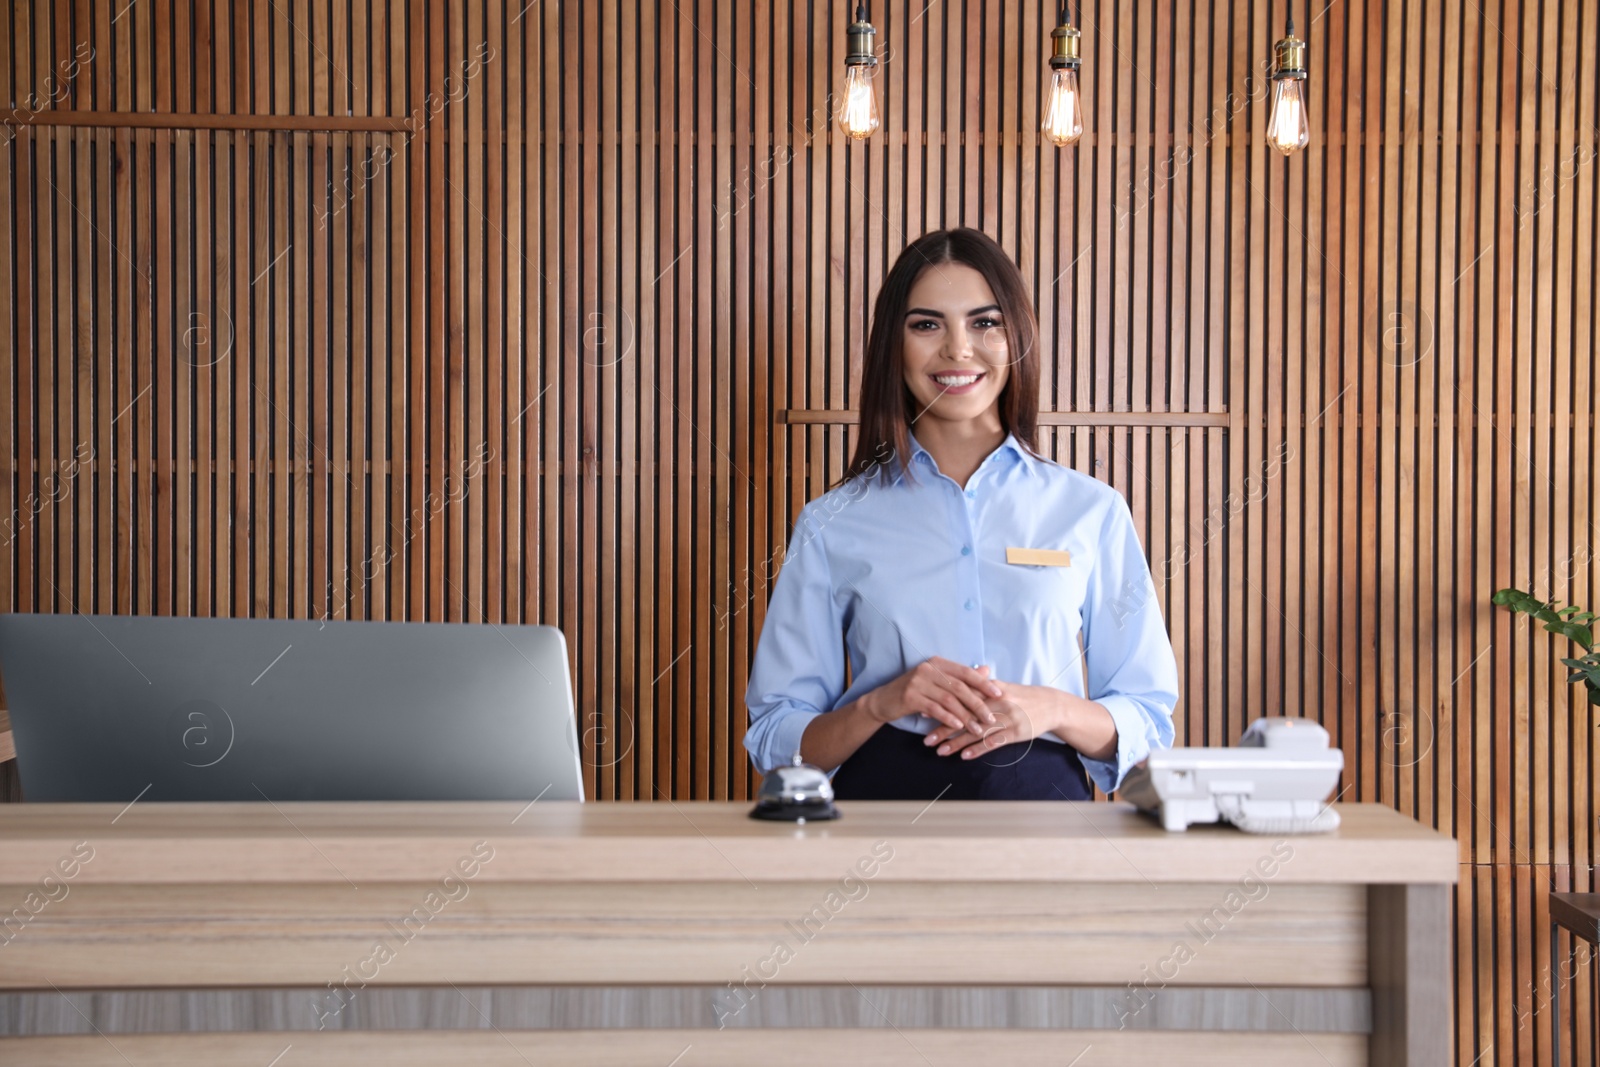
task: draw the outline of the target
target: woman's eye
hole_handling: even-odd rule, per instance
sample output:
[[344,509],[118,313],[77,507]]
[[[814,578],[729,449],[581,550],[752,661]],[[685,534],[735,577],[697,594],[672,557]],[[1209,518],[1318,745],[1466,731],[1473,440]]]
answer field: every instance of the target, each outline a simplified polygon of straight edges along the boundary
[[922,320],[910,323],[909,328],[914,331],[920,331],[924,327],[936,328],[938,324],[935,320]]
[[994,328],[1003,326],[1000,320],[990,317],[985,317],[975,320],[974,325],[980,328]]

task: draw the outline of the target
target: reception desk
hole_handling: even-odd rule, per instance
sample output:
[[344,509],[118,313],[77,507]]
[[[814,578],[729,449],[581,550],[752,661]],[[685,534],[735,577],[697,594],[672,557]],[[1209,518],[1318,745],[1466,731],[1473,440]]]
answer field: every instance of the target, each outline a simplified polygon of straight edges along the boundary
[[1344,805],[1336,834],[1280,838],[1207,827],[1170,835],[1121,804],[849,803],[841,820],[803,825],[750,821],[745,804],[368,804],[20,805],[0,807],[0,910],[7,914],[0,972],[0,1063],[87,1064],[526,1064],[946,1063],[1383,1065],[1451,1063],[1450,886],[1458,869],[1455,843],[1381,806]]

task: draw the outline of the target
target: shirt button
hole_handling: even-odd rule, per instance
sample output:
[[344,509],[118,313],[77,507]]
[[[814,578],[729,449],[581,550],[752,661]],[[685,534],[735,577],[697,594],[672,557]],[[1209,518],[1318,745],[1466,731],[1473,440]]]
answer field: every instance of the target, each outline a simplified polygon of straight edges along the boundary
[[963,545],[961,549],[961,556],[967,556],[971,554],[971,550],[970,546]]
[[966,602],[964,606],[966,610],[973,610],[975,605],[974,600],[969,598]]
[[975,490],[969,489],[965,491],[966,498],[967,497],[974,500],[976,495]]

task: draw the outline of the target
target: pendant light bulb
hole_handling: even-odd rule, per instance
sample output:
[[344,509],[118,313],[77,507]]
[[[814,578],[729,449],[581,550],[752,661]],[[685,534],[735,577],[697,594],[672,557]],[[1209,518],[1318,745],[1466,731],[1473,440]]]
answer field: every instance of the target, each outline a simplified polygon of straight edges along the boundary
[[1308,110],[1306,96],[1306,43],[1294,36],[1292,14],[1288,21],[1287,36],[1275,44],[1275,67],[1267,128],[1267,143],[1287,156],[1305,147],[1309,142]]
[[865,65],[852,65],[847,67],[843,107],[840,113],[840,125],[843,132],[852,139],[861,140],[868,139],[879,126],[879,122],[874,89],[872,82],[873,68]]
[[847,29],[846,77],[843,104],[838,115],[841,131],[852,140],[868,139],[880,126],[873,77],[878,62],[872,46],[876,31],[869,21],[866,3],[857,4],[855,20]]
[[1081,34],[1071,23],[1065,3],[1061,10],[1059,23],[1052,32],[1051,79],[1042,126],[1043,135],[1052,143],[1059,147],[1075,144],[1083,134],[1083,118],[1079,79]]
[[1304,94],[1304,81],[1300,79],[1279,79],[1274,82],[1271,99],[1267,138],[1269,144],[1287,156],[1306,146],[1309,141],[1309,131]]
[[1046,138],[1056,145],[1062,147],[1074,144],[1081,138],[1083,131],[1083,121],[1077,69],[1057,69],[1052,74],[1052,81],[1042,129]]

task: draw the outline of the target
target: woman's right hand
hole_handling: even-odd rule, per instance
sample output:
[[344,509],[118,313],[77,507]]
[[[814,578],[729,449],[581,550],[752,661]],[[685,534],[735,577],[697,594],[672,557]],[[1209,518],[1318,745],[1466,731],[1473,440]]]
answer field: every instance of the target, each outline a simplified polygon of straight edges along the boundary
[[986,675],[987,668],[976,669],[939,657],[931,657],[890,682],[871,691],[866,702],[871,717],[880,723],[886,723],[919,712],[956,731],[967,730],[980,737],[997,722],[994,713],[985,705],[988,699],[1000,696],[999,687]]

